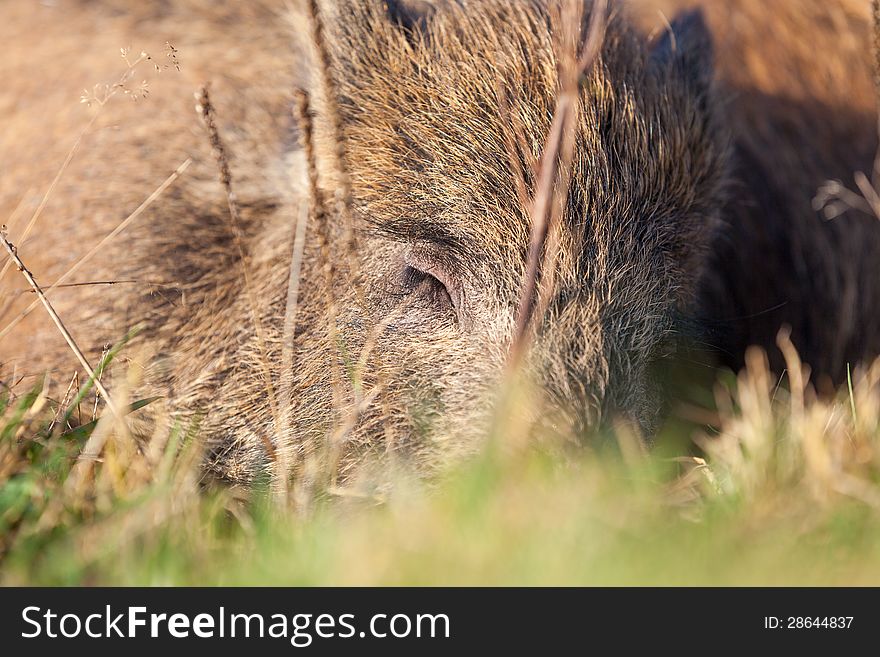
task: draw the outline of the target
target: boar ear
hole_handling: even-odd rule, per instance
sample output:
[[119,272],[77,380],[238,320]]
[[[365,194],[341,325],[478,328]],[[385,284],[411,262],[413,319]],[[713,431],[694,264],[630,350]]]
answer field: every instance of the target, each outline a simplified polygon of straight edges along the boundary
[[392,21],[399,25],[411,35],[419,31],[423,31],[428,21],[435,10],[434,5],[426,0],[385,0],[384,3],[389,16]]
[[676,17],[654,42],[651,52],[651,61],[653,66],[674,69],[702,90],[708,87],[711,82],[713,73],[714,51],[712,37],[701,10],[697,9],[683,12]]

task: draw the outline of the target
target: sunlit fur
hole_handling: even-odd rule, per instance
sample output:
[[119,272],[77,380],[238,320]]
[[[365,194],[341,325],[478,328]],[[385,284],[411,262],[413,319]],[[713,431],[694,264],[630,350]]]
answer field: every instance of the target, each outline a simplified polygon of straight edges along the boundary
[[[154,204],[138,224],[82,273],[82,280],[138,281],[54,292],[59,310],[93,358],[136,323],[145,327],[128,351],[146,366],[137,393],[162,395],[173,418],[196,418],[208,442],[207,471],[245,484],[272,471],[261,437],[287,448],[300,476],[315,476],[305,465],[319,452],[340,478],[350,477],[368,457],[395,456],[423,472],[479,446],[507,358],[529,233],[528,209],[520,201],[508,146],[512,132],[532,192],[531,161],[540,158],[558,87],[558,20],[542,1],[442,3],[426,16],[408,3],[389,13],[384,2],[322,2],[350,177],[363,289],[351,289],[343,221],[333,222],[335,331],[329,324],[325,268],[313,222],[308,226],[297,316],[293,372],[279,371],[293,228],[307,198],[304,165],[291,108],[293,88],[304,85],[313,95],[321,182],[328,211],[336,206],[330,121],[303,13],[260,3],[234,9],[192,2],[122,13],[80,60],[41,55],[39,70],[58,88],[40,110],[15,114],[17,153],[51,122],[61,136],[71,136],[86,119],[68,100],[96,80],[113,79],[107,53],[145,33],[179,49],[183,70],[162,72],[142,105],[120,102],[109,108],[92,144],[66,175],[35,237],[20,246],[21,256],[48,282],[121,219],[189,154],[197,160],[185,177]],[[651,367],[683,337],[713,344],[735,364],[746,341],[771,346],[780,321],[795,324],[794,342],[833,376],[843,360],[825,361],[827,353],[855,360],[870,352],[877,335],[833,330],[827,319],[870,328],[869,318],[851,314],[878,298],[863,256],[880,248],[875,227],[850,215],[825,225],[809,204],[823,178],[850,176],[874,145],[866,24],[862,13],[825,10],[825,2],[704,2],[706,15],[670,13],[671,26],[659,21],[646,2],[616,4],[601,55],[584,80],[571,186],[556,235],[560,246],[546,312],[537,323],[526,369],[546,403],[545,425],[576,434],[620,414],[651,430],[659,412]],[[269,345],[261,351],[228,224],[228,209],[205,133],[192,109],[192,92],[207,79],[215,80],[213,98],[245,224],[254,288]],[[805,37],[771,29],[776,16],[800,13],[806,4],[824,48],[815,75],[852,73],[848,96],[830,98],[795,45]],[[61,379],[74,367],[48,325],[35,318],[2,347],[9,358],[39,351]],[[14,188],[5,183],[1,208],[13,208],[23,190],[50,178],[65,152],[56,146],[12,164]],[[459,313],[405,284],[400,276],[414,260],[440,268],[460,289]],[[69,3],[46,20],[61,40],[106,5]],[[267,390],[291,390],[289,419],[270,412]],[[0,89],[4,101],[38,102],[44,86]],[[787,299],[781,314],[767,314],[778,298]],[[656,29],[636,32],[628,15]],[[140,413],[166,418],[158,403]],[[19,30],[31,20],[23,14],[10,21]],[[839,32],[847,66],[836,59]],[[750,38],[759,25],[774,38]],[[259,363],[268,361],[273,380],[267,382]],[[13,29],[6,42],[26,47]],[[806,77],[802,83],[790,80],[794,68]],[[774,87],[776,71],[789,85]]]

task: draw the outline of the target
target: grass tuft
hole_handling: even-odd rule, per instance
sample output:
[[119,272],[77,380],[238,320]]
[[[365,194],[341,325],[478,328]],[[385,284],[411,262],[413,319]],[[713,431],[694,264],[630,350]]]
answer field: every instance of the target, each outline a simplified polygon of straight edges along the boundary
[[[747,369],[732,383],[717,389],[719,426],[698,433],[702,458],[658,449],[648,454],[621,449],[616,442],[562,458],[556,450],[531,444],[512,449],[502,433],[479,456],[425,484],[402,478],[384,497],[324,492],[309,509],[277,506],[268,486],[248,493],[200,488],[198,427],[176,426],[135,449],[106,418],[71,431],[47,430],[59,410],[42,382],[20,398],[4,395],[0,451],[0,584],[312,584],[563,584],[880,584],[880,366],[854,373],[850,387],[834,400],[821,400],[809,389],[777,389],[762,352],[752,351]],[[102,451],[91,454],[90,476],[77,479],[74,470],[100,432]],[[152,400],[140,400],[127,407],[131,413]]]

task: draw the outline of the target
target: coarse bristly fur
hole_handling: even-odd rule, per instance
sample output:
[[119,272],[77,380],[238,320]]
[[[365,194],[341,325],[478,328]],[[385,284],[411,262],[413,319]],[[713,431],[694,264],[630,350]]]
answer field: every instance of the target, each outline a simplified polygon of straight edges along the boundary
[[[266,439],[288,451],[302,478],[318,452],[333,462],[333,478],[346,479],[372,457],[402,459],[423,473],[479,446],[507,363],[530,232],[529,211],[518,185],[530,194],[560,87],[562,17],[554,2],[493,0],[421,2],[316,2],[323,28],[317,50],[310,40],[306,8],[286,16],[271,2],[242,7],[187,2],[119,12],[98,44],[153,31],[176,46],[184,66],[156,80],[147,108],[108,107],[117,128],[101,127],[86,162],[70,168],[35,238],[18,246],[39,279],[57,277],[78,245],[96,241],[188,154],[196,164],[83,278],[131,280],[136,284],[56,290],[56,306],[93,354],[140,324],[144,391],[162,394],[170,417],[196,418],[208,443],[207,472],[240,484],[279,474],[266,454]],[[826,223],[810,204],[820,183],[868,168],[876,140],[866,13],[854,0],[829,8],[819,1],[644,2],[614,3],[600,54],[583,75],[569,189],[559,191],[563,210],[553,228],[552,286],[534,329],[525,369],[548,412],[537,423],[573,436],[621,414],[650,432],[658,420],[656,365],[685,335],[710,343],[735,367],[749,343],[773,349],[779,326],[792,325],[792,339],[819,376],[839,379],[844,367],[877,354],[880,291],[869,266],[880,252],[877,221],[851,213]],[[307,169],[291,107],[299,85],[312,95],[319,194],[306,230],[293,339],[293,372],[279,372],[295,224],[309,200]],[[191,106],[192,92],[211,78],[219,133],[226,142],[251,278],[247,287],[210,145]],[[35,323],[2,346],[6,369],[25,353],[40,353],[58,371],[69,367],[49,330]],[[13,120],[22,133],[3,145],[8,163],[37,132],[26,109],[40,98],[35,88],[0,88],[0,107],[24,106]],[[23,191],[58,161],[14,161],[0,203],[11,211]],[[114,13],[115,3],[67,3],[46,19],[49,32],[88,26],[94,12]],[[269,386],[290,396],[287,421],[270,408]],[[703,11],[682,10],[661,26],[653,7],[669,8],[700,3]],[[807,16],[810,42],[824,45],[805,53],[797,27]],[[28,33],[28,17],[6,7],[12,25]],[[58,131],[76,123],[53,101]],[[92,81],[95,44],[78,72]],[[331,61],[329,71],[318,71],[322,47]],[[258,341],[253,311],[266,334]]]

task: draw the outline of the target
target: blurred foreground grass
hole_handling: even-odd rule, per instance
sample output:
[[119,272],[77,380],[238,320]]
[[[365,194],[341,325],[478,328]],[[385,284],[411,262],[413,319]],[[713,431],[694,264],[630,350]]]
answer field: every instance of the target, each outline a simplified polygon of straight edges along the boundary
[[820,401],[795,377],[784,387],[768,374],[762,355],[752,352],[748,371],[716,392],[717,426],[696,439],[705,449],[705,461],[686,455],[678,440],[664,441],[648,456],[626,437],[601,447],[562,457],[538,446],[510,448],[501,430],[482,454],[426,485],[404,480],[384,499],[328,494],[306,508],[276,505],[265,490],[244,494],[226,489],[205,490],[199,485],[197,439],[182,430],[140,447],[108,415],[80,430],[61,432],[64,418],[39,387],[17,400],[5,397],[0,452],[0,580],[1,584],[174,585],[783,585],[880,585],[880,368],[855,373],[853,386],[833,401]]

